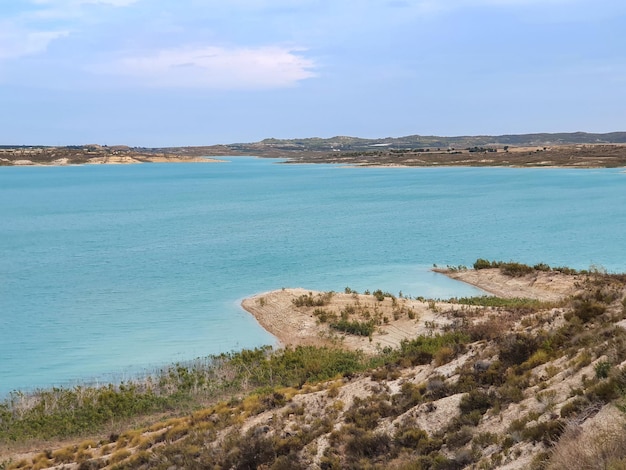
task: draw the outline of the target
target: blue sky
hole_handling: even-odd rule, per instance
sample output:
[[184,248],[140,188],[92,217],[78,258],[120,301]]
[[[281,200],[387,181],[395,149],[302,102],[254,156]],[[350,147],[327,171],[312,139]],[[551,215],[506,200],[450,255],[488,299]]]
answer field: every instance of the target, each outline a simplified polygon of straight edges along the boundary
[[44,0],[7,0],[0,2],[0,144],[36,144],[59,145],[94,143],[146,146],[204,145],[256,141],[267,137],[286,138],[344,135],[376,138],[414,134],[454,135],[584,131],[603,132],[626,130],[626,1],[620,0]]

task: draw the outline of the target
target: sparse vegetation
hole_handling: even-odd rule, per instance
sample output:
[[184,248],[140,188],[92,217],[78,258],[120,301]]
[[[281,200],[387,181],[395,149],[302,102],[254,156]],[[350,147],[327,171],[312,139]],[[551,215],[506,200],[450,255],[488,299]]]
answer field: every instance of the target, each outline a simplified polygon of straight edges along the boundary
[[330,324],[331,328],[343,332],[355,335],[362,336],[371,336],[375,329],[375,325],[373,321],[369,321],[365,322],[344,320],[343,319],[336,322]]
[[[626,461],[624,435],[626,404],[626,329],[615,324],[626,317],[626,277],[595,271],[579,279],[580,293],[559,303],[480,296],[437,305],[437,321],[422,335],[403,341],[398,348],[381,347],[372,355],[334,347],[260,348],[212,357],[185,364],[177,364],[135,382],[96,388],[53,389],[29,395],[16,392],[0,404],[0,445],[32,445],[48,449],[0,465],[3,469],[38,468],[76,464],[83,468],[149,469],[154,468],[346,468],[491,469],[519,461],[522,468],[624,468]],[[294,302],[322,323],[351,335],[369,335],[384,322],[383,313],[375,308],[381,302],[397,310],[399,318],[409,318],[403,300],[375,290],[367,306],[356,297],[338,311],[329,305],[330,296],[307,293]],[[596,429],[582,424],[610,408],[618,416],[617,427]],[[55,448],[51,442],[76,436],[77,442]],[[550,270],[541,264],[535,271]]]

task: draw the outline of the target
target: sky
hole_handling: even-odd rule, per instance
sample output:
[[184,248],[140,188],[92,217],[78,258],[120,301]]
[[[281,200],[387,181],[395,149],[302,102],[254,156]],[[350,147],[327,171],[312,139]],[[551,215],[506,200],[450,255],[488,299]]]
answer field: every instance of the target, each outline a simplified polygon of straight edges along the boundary
[[622,0],[80,0],[0,0],[0,145],[78,145],[91,143],[153,147],[253,142],[268,138],[330,137],[340,135],[376,138],[410,135],[491,135],[539,132],[599,132],[626,131],[626,2]]

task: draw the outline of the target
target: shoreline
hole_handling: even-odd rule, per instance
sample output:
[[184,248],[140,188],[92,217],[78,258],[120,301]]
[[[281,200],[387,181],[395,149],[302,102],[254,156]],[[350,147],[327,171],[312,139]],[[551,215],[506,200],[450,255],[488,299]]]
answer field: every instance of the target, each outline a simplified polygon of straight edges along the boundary
[[186,147],[166,147],[156,148],[130,147],[125,145],[105,146],[96,144],[54,147],[42,146],[0,146],[0,166],[37,166],[98,163],[113,164],[148,162],[188,162],[225,157],[244,156],[283,159],[285,164],[331,164],[354,167],[438,168],[443,167],[516,168],[536,168],[557,169],[626,168],[626,143],[618,142],[558,142],[523,141],[514,145],[494,142],[478,144],[475,140],[445,144],[441,142],[428,144],[412,139],[392,139],[387,147],[377,149],[362,141],[336,142],[331,139],[323,142],[300,143],[295,147],[291,141],[284,141]]
[[128,165],[158,163],[225,163],[227,160],[222,160],[212,157],[155,157],[138,159],[131,156],[126,157],[98,157],[86,162],[74,163],[68,159],[64,158],[48,162],[37,162],[25,159],[23,160],[10,161],[4,160],[0,161],[0,167],[56,167],[114,165]]
[[[372,354],[385,347],[398,347],[402,341],[420,335],[438,333],[453,321],[449,314],[464,307],[458,303],[421,299],[386,297],[381,301],[371,294],[349,293],[326,293],[299,288],[284,289],[260,293],[244,299],[241,303],[242,308],[252,315],[263,328],[277,339],[279,347],[292,347],[312,345],[321,346],[341,345],[346,348]],[[498,297],[511,298],[527,298],[550,302],[558,302],[577,292],[576,283],[582,279],[582,275],[567,275],[557,272],[537,272],[521,277],[508,277],[495,268],[490,269],[458,271],[436,269],[435,271],[452,279],[472,285]],[[361,336],[344,333],[330,327],[331,320],[323,320],[321,314],[336,319],[346,310],[355,313],[349,318],[364,322],[376,317],[377,324],[370,336]],[[323,305],[296,306],[296,302],[303,296],[308,296],[313,304],[326,295],[330,299]]]

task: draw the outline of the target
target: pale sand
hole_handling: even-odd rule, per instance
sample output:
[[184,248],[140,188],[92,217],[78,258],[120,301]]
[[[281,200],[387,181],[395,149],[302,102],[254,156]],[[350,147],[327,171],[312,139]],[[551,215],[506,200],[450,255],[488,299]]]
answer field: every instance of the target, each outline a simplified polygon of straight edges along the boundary
[[69,158],[61,158],[48,162],[42,163],[24,159],[11,161],[6,159],[0,159],[0,161],[9,162],[14,166],[65,166],[96,165],[102,164],[111,165],[131,164],[152,163],[222,163],[225,161],[220,159],[202,157],[167,155],[141,156],[138,158],[126,155],[112,155],[104,156],[94,157],[83,163],[70,163]]
[[[300,288],[278,290],[256,295],[242,301],[242,307],[254,316],[263,328],[275,336],[282,346],[342,344],[346,348],[372,353],[381,348],[399,346],[402,340],[440,331],[442,327],[451,322],[450,316],[441,312],[463,308],[458,304],[439,302],[423,302],[411,299],[397,298],[395,307],[389,297],[380,303],[373,295],[334,293],[328,305],[321,307],[297,307],[292,302],[300,296],[311,293],[314,297],[321,293]],[[437,271],[452,278],[471,284],[500,297],[523,297],[549,301],[557,301],[577,292],[576,283],[582,280],[584,276],[571,276],[553,272],[538,272],[522,277],[514,278],[503,275],[497,268],[475,271]],[[338,314],[348,306],[353,306],[388,320],[377,327],[371,338],[339,333],[320,321],[314,312],[316,308],[320,308]],[[353,315],[349,319],[363,321],[363,316]],[[408,310],[413,310],[416,319],[409,319]]]
[[575,294],[580,290],[575,285],[584,279],[585,275],[565,275],[559,272],[551,272],[538,271],[522,277],[512,277],[503,275],[498,268],[490,269],[457,271],[441,270],[437,271],[453,279],[459,280],[475,286],[496,296],[507,298],[530,298],[547,301],[556,301]]

